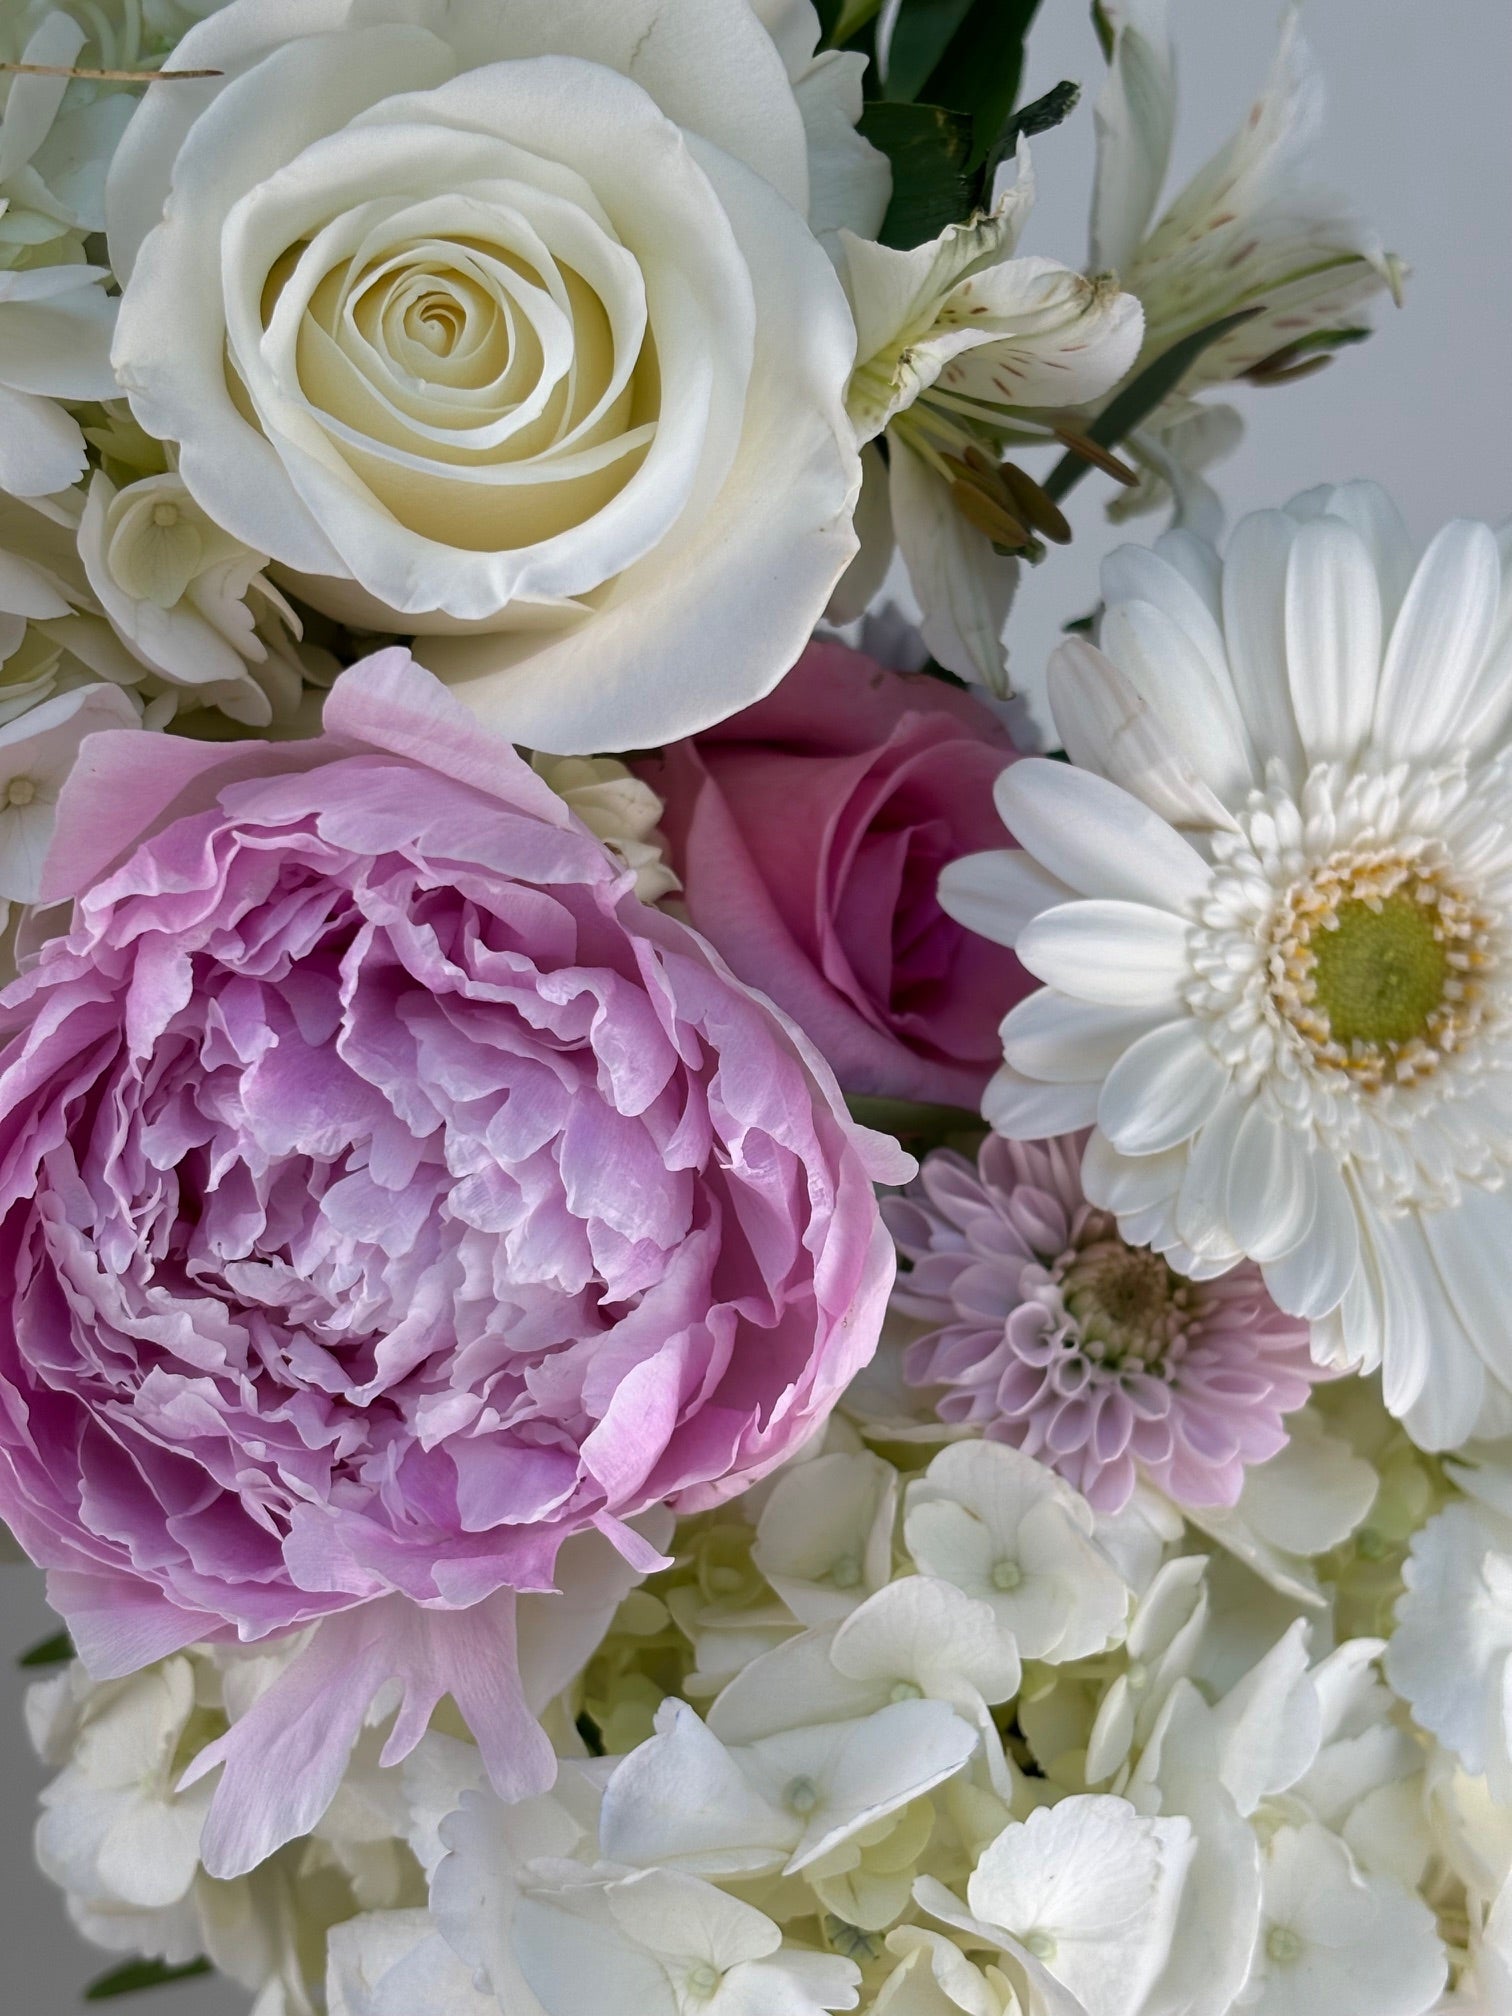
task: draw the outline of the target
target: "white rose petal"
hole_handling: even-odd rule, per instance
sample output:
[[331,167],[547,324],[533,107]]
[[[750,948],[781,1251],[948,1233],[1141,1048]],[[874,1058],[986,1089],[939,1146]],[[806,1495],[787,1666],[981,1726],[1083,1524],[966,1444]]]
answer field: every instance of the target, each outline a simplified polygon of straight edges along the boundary
[[556,754],[655,744],[704,726],[765,693],[794,659],[851,553],[860,461],[842,403],[855,337],[841,287],[806,221],[811,179],[804,113],[776,45],[742,0],[302,0],[299,6],[239,0],[186,36],[178,61],[223,72],[224,82],[149,94],[117,158],[111,181],[111,258],[125,282],[114,364],[142,425],[177,444],[181,477],[212,520],[289,571],[305,598],[336,616],[420,635],[419,656],[513,738]]

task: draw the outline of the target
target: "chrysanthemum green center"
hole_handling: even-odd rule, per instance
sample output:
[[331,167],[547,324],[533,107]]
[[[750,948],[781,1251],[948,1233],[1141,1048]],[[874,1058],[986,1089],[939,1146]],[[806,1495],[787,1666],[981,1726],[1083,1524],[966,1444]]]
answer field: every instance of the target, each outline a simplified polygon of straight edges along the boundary
[[1160,1365],[1172,1343],[1192,1319],[1191,1284],[1176,1276],[1158,1253],[1128,1247],[1117,1237],[1096,1241],[1081,1249],[1060,1274],[1060,1290],[1065,1309],[1074,1320],[1082,1349],[1088,1357],[1117,1369],[1133,1358],[1142,1369]]
[[1394,1045],[1429,1036],[1432,1016],[1441,1005],[1450,969],[1447,950],[1436,928],[1436,911],[1415,896],[1402,894],[1388,898],[1375,908],[1360,900],[1340,904],[1333,929],[1318,933],[1312,941],[1315,1000],[1327,1017],[1334,1040],[1342,1044]]

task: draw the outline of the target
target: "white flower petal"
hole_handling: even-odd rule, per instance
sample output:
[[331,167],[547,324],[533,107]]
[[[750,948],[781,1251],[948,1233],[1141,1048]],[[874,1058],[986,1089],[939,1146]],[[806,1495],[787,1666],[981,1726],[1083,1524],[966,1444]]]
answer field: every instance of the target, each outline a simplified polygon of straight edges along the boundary
[[958,675],[1004,697],[1009,690],[1002,636],[1019,580],[1019,561],[998,554],[985,534],[962,518],[941,478],[895,437],[890,443],[890,488],[895,536],[922,612],[922,634],[936,660]]
[[1091,258],[1099,270],[1128,271],[1152,220],[1168,167],[1175,122],[1175,71],[1163,19],[1148,8],[1140,19],[1125,19],[1119,26],[1112,65],[1093,112],[1098,146],[1091,232]]
[[1001,1032],[1005,1058],[1011,1067],[1025,1076],[1055,1083],[1083,1083],[1101,1079],[1132,1043],[1167,1019],[1164,1009],[1141,1010],[1075,1001],[1050,989],[1041,989],[1018,1004],[1003,1021]]
[[1041,1140],[1071,1132],[1091,1124],[1096,1117],[1099,1087],[1095,1084],[1054,1084],[1028,1079],[1005,1063],[994,1075],[983,1097],[982,1113],[992,1130],[1008,1139]]
[[1120,1216],[1133,1211],[1169,1204],[1178,1192],[1190,1151],[1185,1145],[1151,1156],[1126,1156],[1116,1149],[1100,1128],[1090,1135],[1081,1166],[1083,1186],[1089,1201]]
[[1025,926],[1043,911],[1065,904],[1074,892],[1025,852],[1002,850],[961,857],[943,868],[937,888],[941,907],[960,924],[993,942],[1012,947]]
[[1041,758],[1026,758],[1004,770],[995,787],[996,807],[1014,839],[1050,872],[1079,893],[1148,903],[1184,916],[1203,897],[1212,873],[1193,847],[1139,799],[1094,774]]
[[1099,640],[1102,651],[1120,667],[1161,721],[1204,783],[1227,805],[1259,780],[1254,755],[1229,682],[1221,685],[1200,643],[1156,605],[1144,600],[1111,603],[1103,618]]
[[1306,765],[1288,687],[1286,630],[1287,568],[1298,524],[1283,511],[1250,513],[1236,527],[1225,554],[1222,585],[1224,629],[1230,672],[1238,704],[1257,750],[1280,759],[1299,782]]
[[1461,519],[1445,527],[1432,542],[1419,565],[1393,629],[1382,672],[1375,714],[1375,738],[1393,759],[1429,756],[1453,743],[1494,632],[1501,590],[1501,564],[1494,534],[1483,524]]
[[1357,534],[1338,521],[1326,518],[1307,523],[1297,533],[1288,562],[1286,592],[1286,647],[1290,692],[1303,747],[1309,762],[1351,759],[1369,731],[1380,668],[1382,625],[1379,590],[1367,550]]
[[1084,640],[1073,639],[1058,647],[1048,666],[1048,694],[1057,730],[1073,763],[1104,777],[1134,794],[1175,827],[1224,829],[1234,824],[1222,801],[1199,774],[1166,722],[1144,699],[1134,683],[1112,660]]
[[1227,1176],[1226,1216],[1233,1239],[1249,1256],[1261,1262],[1276,1259],[1299,1243],[1310,1227],[1317,1204],[1316,1181],[1309,1144],[1294,1126],[1260,1102],[1253,1102],[1239,1127]]
[[1098,1102],[1098,1123],[1113,1144],[1127,1154],[1155,1154],[1191,1139],[1219,1103],[1231,1077],[1227,1067],[1215,1056],[1198,1025],[1187,1018],[1161,1027],[1134,1043],[1108,1075]]
[[1151,1008],[1169,1004],[1174,1012],[1179,1004],[1179,989],[1188,972],[1187,927],[1168,911],[1125,901],[1086,900],[1062,905],[1039,915],[1020,933],[1016,947],[1021,961],[1037,978],[1078,1000]]
[[1321,1156],[1315,1159],[1316,1211],[1307,1233],[1290,1251],[1262,1267],[1267,1287],[1278,1306],[1289,1313],[1315,1319],[1325,1315],[1339,1303],[1356,1272],[1360,1242],[1360,1231],[1355,1205],[1335,1165]]

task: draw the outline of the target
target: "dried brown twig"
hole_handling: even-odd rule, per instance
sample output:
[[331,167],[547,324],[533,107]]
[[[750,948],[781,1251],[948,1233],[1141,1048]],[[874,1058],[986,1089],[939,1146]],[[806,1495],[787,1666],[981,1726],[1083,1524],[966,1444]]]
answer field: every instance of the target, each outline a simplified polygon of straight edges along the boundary
[[150,83],[160,81],[201,80],[222,76],[224,72],[210,69],[145,71],[34,64],[22,62],[0,62],[0,74],[128,83]]

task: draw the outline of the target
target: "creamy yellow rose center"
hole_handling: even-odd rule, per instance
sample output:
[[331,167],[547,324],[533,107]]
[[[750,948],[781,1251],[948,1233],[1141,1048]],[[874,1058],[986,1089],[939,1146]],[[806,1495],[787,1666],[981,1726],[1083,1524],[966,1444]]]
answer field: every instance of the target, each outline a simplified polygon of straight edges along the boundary
[[[520,549],[556,537],[601,512],[637,474],[654,436],[662,396],[655,347],[643,315],[627,319],[573,264],[484,239],[413,238],[337,262],[314,285],[298,324],[293,356],[302,398],[327,427],[330,445],[398,523],[444,545],[480,552]],[[271,271],[261,304],[265,329],[312,248],[292,247]],[[613,245],[620,282],[632,262]],[[232,382],[233,397],[251,418],[245,394]]]

